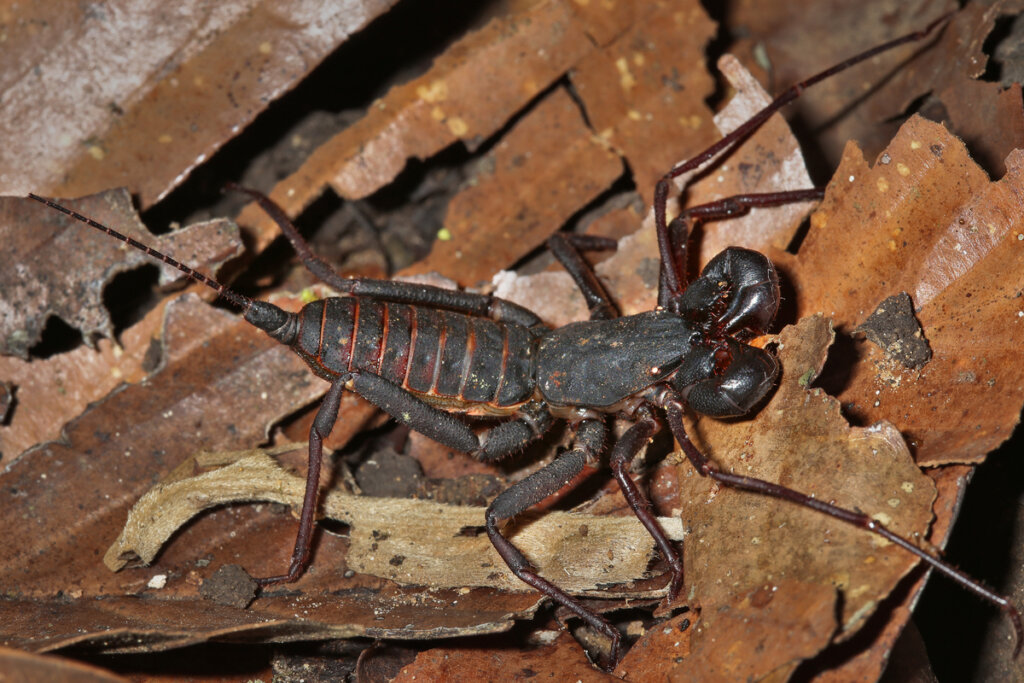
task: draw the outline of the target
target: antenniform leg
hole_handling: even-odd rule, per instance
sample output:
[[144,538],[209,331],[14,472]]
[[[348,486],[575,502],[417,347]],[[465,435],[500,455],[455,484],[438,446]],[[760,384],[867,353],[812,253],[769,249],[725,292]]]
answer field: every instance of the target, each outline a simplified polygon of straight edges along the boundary
[[400,281],[342,277],[315,255],[282,208],[263,193],[230,183],[227,187],[244,192],[254,198],[260,206],[276,223],[295,249],[306,268],[321,281],[340,292],[371,297],[392,302],[444,308],[449,310],[514,322],[527,327],[541,327],[541,322],[537,316],[526,308],[496,297]]
[[[681,216],[682,223],[674,221],[671,229],[667,220],[667,206],[672,180],[690,172],[694,172],[737,147],[765,123],[772,115],[797,98],[809,87],[874,56],[898,46],[923,39],[949,20],[953,13],[946,13],[933,21],[926,27],[878,46],[854,56],[809,78],[794,84],[744,123],[702,152],[674,167],[659,180],[655,188],[653,205],[662,265],[660,280],[659,305],[668,307],[671,301],[681,296],[686,284],[685,252],[680,252],[686,241],[688,217]],[[718,216],[729,216],[725,202],[715,202],[711,206],[719,203]],[[756,205],[769,206],[805,200],[790,198],[783,201]],[[693,216],[706,221],[711,215]],[[817,189],[797,192],[817,193]],[[788,193],[771,193],[781,195]]]

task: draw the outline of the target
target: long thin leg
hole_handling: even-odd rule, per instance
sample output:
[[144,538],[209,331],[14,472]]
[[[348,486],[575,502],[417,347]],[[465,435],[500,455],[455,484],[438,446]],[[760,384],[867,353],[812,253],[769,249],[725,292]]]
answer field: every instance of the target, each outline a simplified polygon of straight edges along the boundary
[[508,321],[533,329],[543,328],[543,324],[534,313],[519,305],[494,296],[451,290],[425,285],[398,281],[365,279],[358,278],[346,279],[337,277],[336,283],[326,282],[340,291],[398,303],[436,307],[489,318],[499,321]]
[[315,255],[282,208],[263,193],[230,183],[226,187],[243,192],[254,198],[259,205],[275,222],[296,251],[306,268],[321,281],[340,292],[374,297],[383,300],[399,303],[436,307],[518,323],[526,327],[537,327],[542,325],[540,319],[526,308],[493,296],[444,289],[426,285],[387,280],[342,277]]
[[940,559],[933,556],[908,540],[890,531],[877,521],[863,513],[840,507],[777,484],[760,479],[738,475],[722,471],[694,446],[687,433],[682,419],[683,413],[682,399],[675,397],[662,400],[672,433],[695,468],[702,476],[707,476],[727,486],[754,492],[791,502],[809,508],[876,534],[914,555],[961,586],[1002,609],[1012,622],[1016,636],[1015,657],[1019,654],[1024,637],[1020,613],[1010,600],[990,590],[968,575]]
[[496,425],[479,436],[464,422],[454,415],[426,403],[390,381],[368,372],[360,371],[351,373],[352,386],[354,391],[399,421],[433,440],[484,461],[495,461],[521,449],[547,431],[553,420],[541,403],[530,404],[520,411],[520,417]]
[[585,607],[579,601],[539,575],[520,550],[501,534],[500,523],[514,517],[558,491],[573,480],[580,473],[587,462],[595,459],[604,444],[607,428],[598,420],[585,420],[578,427],[575,448],[562,454],[550,464],[504,491],[492,502],[486,513],[487,534],[498,553],[517,577],[553,600],[569,609],[593,628],[607,636],[611,642],[609,669],[613,669],[618,662],[621,635],[609,622]]
[[295,581],[303,574],[309,562],[317,505],[324,438],[329,434],[338,417],[341,398],[347,382],[351,381],[356,392],[401,421],[432,439],[485,461],[497,460],[519,450],[545,432],[553,420],[540,403],[525,407],[521,418],[502,423],[484,432],[481,439],[464,423],[451,414],[428,405],[392,383],[369,373],[357,372],[334,381],[323,400],[310,430],[307,480],[296,539],[288,573],[255,580],[261,585]]
[[344,379],[337,379],[331,386],[321,404],[310,431],[308,454],[308,470],[303,503],[300,515],[299,526],[289,568],[286,574],[256,579],[257,583],[263,586],[281,582],[293,582],[303,574],[309,562],[319,491],[319,479],[322,461],[323,439],[329,434],[337,419],[345,383]]
[[[765,123],[772,115],[797,98],[809,87],[874,56],[898,46],[923,39],[949,20],[953,12],[942,15],[924,28],[863,52],[791,86],[774,100],[740,126],[700,153],[674,167],[657,182],[654,195],[654,207],[659,246],[663,265],[675,263],[671,253],[672,246],[667,221],[667,202],[673,179],[700,168],[714,159],[739,145]],[[668,290],[669,298],[680,295],[684,287],[685,279],[683,272],[677,267],[672,267],[663,272],[664,287]]]
[[587,302],[590,320],[618,318],[619,312],[588,262],[583,257],[581,252],[585,250],[616,249],[617,241],[611,238],[559,232],[550,237],[547,242],[548,247],[573,279]]
[[638,412],[638,420],[617,442],[610,457],[610,466],[631,509],[654,539],[663,557],[671,566],[672,576],[668,595],[669,603],[676,598],[683,584],[684,570],[681,558],[652,513],[650,502],[629,475],[629,467],[636,455],[659,429],[659,424],[652,411],[645,408]]

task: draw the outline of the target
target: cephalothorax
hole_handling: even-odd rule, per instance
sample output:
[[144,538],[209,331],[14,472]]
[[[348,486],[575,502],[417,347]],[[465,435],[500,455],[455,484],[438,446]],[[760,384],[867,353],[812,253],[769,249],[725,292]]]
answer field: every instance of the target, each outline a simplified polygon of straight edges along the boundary
[[[871,531],[906,549],[970,590],[1000,606],[1012,618],[1020,644],[1021,620],[1012,603],[863,514],[839,507],[770,482],[721,471],[690,442],[682,418],[686,407],[705,415],[725,417],[749,414],[771,389],[780,368],[772,353],[747,343],[768,330],[779,308],[779,279],[765,255],[732,246],[711,260],[698,277],[687,284],[684,263],[690,221],[727,217],[754,207],[820,198],[822,190],[739,196],[688,209],[669,223],[666,209],[670,180],[702,165],[734,146],[808,86],[881,51],[928,35],[945,17],[923,30],[873,49],[792,87],[748,122],[698,156],[670,170],[656,186],[654,209],[661,257],[658,309],[622,318],[580,252],[615,247],[614,240],[558,233],[548,244],[582,291],[590,310],[590,320],[551,329],[527,309],[499,298],[393,281],[341,278],[312,254],[283,211],[262,194],[246,189],[275,220],[313,273],[342,296],[307,304],[298,314],[241,295],[182,264],[47,199],[31,197],[125,241],[206,284],[243,309],[245,319],[297,353],[317,375],[331,384],[310,430],[308,475],[298,534],[287,573],[258,580],[263,585],[298,579],[309,560],[324,439],[337,419],[342,392],[351,390],[426,436],[483,461],[501,460],[544,434],[556,418],[568,420],[575,434],[574,447],[498,496],[485,513],[489,540],[516,576],[569,609],[611,640],[611,668],[620,657],[620,633],[606,620],[535,572],[527,559],[502,533],[502,524],[562,488],[599,457],[609,439],[606,415],[621,414],[635,423],[612,445],[611,468],[632,510],[650,532],[671,569],[668,599],[675,600],[683,583],[683,562],[651,513],[648,501],[629,475],[629,463],[661,427],[661,414],[697,471],[723,484],[791,501]],[[479,434],[458,417],[458,413],[507,418]]]

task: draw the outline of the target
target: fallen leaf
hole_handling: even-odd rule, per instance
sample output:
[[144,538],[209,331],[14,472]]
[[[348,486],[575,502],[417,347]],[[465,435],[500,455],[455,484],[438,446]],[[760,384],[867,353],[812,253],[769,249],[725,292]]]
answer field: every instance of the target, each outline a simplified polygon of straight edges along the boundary
[[[295,520],[275,510],[234,507],[204,513],[172,540],[151,569],[136,569],[111,577],[99,564],[98,554],[113,538],[129,505],[173,466],[184,460],[199,445],[218,448],[249,447],[267,441],[266,426],[281,416],[261,407],[260,401],[271,402],[282,412],[293,412],[322,392],[322,383],[312,379],[295,359],[277,364],[287,356],[248,356],[237,352],[249,333],[240,323],[224,332],[199,312],[201,323],[166,347],[166,355],[188,343],[193,350],[168,362],[168,369],[101,402],[66,429],[69,446],[51,445],[30,451],[13,463],[5,458],[4,490],[20,492],[12,501],[4,527],[37,530],[39,551],[10,574],[12,561],[0,569],[3,585],[20,585],[37,594],[5,598],[0,604],[3,640],[27,649],[46,650],[72,646],[87,650],[144,652],[199,643],[211,639],[271,642],[325,636],[432,638],[455,634],[486,633],[509,629],[514,619],[531,619],[539,602],[536,595],[484,589],[433,592],[401,587],[363,574],[346,577],[348,540],[322,529],[312,568],[299,584],[278,589],[257,601],[257,611],[242,612],[208,604],[198,598],[199,583],[225,561],[239,559],[253,573],[281,571],[294,538]],[[370,194],[390,182],[409,160],[446,152],[436,163],[447,164],[453,154],[472,161],[496,159],[505,134],[525,124],[552,121],[550,109],[563,104],[570,85],[575,91],[581,124],[575,129],[598,139],[610,158],[627,164],[627,171],[613,187],[615,192],[634,186],[639,195],[650,196],[649,179],[664,171],[666,165],[701,148],[715,136],[703,111],[708,91],[701,38],[686,45],[669,27],[687,25],[691,34],[706,23],[690,3],[543,3],[510,3],[482,11],[463,39],[454,39],[430,67],[424,63],[411,66],[419,73],[372,105],[366,119],[348,132],[338,133],[333,144],[320,145],[300,171],[269,172],[263,177],[283,178],[275,194],[293,216],[320,196],[316,209],[335,200],[328,187],[340,192],[343,181]],[[859,130],[870,131],[880,150],[888,143],[907,102],[931,89],[945,98],[977,98],[976,111],[996,113],[976,115],[950,105],[951,118],[974,125],[970,146],[1000,160],[1016,142],[1021,110],[1012,90],[1000,94],[990,85],[970,86],[968,71],[983,63],[982,42],[999,10],[970,3],[936,43],[939,49],[914,46],[872,61],[836,82],[838,94],[832,101],[838,108],[856,111],[868,84],[889,78],[890,86],[878,89],[885,106],[875,108]],[[856,9],[836,7],[834,3],[795,3],[782,8],[742,5],[743,17],[772,17],[782,11],[786,16],[772,31],[789,38],[796,63],[794,79],[898,32],[920,26],[921,17],[941,13],[941,8],[905,5],[895,9],[876,2]],[[971,279],[975,266],[965,262],[964,271],[936,268],[934,297],[924,304],[917,301],[918,286],[907,288],[915,307],[945,305],[929,319],[924,311],[917,311],[927,337],[944,326],[964,339],[984,339],[985,347],[977,355],[1006,370],[1004,352],[1018,341],[997,324],[989,340],[990,313],[1004,310],[986,299],[983,314],[976,322],[968,319],[981,293],[992,287],[996,297],[1008,295],[1014,285],[1004,273],[1019,272],[1019,265],[996,247],[986,254],[976,251],[971,256],[1005,268],[1001,281],[996,278],[997,268],[977,282]],[[768,251],[782,270],[784,284],[798,281],[802,291],[785,290],[784,301],[791,306],[786,320],[795,321],[808,292],[821,290],[824,297],[842,294],[850,282],[833,285],[840,269],[870,285],[872,276],[842,260],[859,256],[855,241],[858,227],[830,231],[832,261],[824,258],[814,265],[800,266],[803,250],[793,259],[779,252],[789,242],[801,218],[795,213],[781,219],[783,211],[771,209],[749,220],[754,226],[751,246]],[[0,376],[18,384],[11,420],[40,415],[40,424],[18,432],[20,441],[5,441],[5,454],[19,454],[35,433],[51,439],[80,408],[64,408],[64,412],[36,409],[41,404],[60,402],[57,380],[68,367],[87,364],[88,348],[23,367],[16,377],[0,369]],[[691,204],[760,185],[746,183],[774,177],[779,159],[800,160],[803,156],[789,140],[752,143],[753,162],[737,154],[691,187],[684,198]],[[617,259],[629,255],[633,260],[606,261],[599,271],[624,311],[649,310],[656,289],[657,259],[647,234],[623,241]],[[552,187],[551,177],[539,173],[511,183],[511,174],[487,186],[487,192],[475,199],[481,209],[460,214],[486,255],[491,227],[490,214],[523,197]],[[532,249],[567,211],[575,218],[604,211],[619,199],[595,183],[596,193],[580,192],[575,205],[559,194],[557,212],[541,206],[536,213],[553,222],[547,227],[527,225],[534,236],[515,245],[491,250],[514,259]],[[997,397],[1006,404],[985,425],[986,436],[975,445],[951,444],[974,458],[1009,433],[1020,398],[1001,392],[1015,381],[1012,374],[1000,376],[995,395],[989,389],[965,391],[967,409],[973,418],[973,401]],[[846,642],[861,648],[859,638],[874,639],[845,665],[846,678],[877,678],[885,666],[886,652],[900,630],[896,621],[875,629],[876,619],[870,619],[867,628]],[[162,158],[152,181],[125,165],[127,182],[137,193],[142,186],[162,189],[144,191],[143,206],[169,186],[167,179],[183,178],[198,156],[196,148],[184,144],[181,156]],[[754,672],[775,681],[788,674],[795,659],[808,657],[813,647],[757,654],[754,659],[729,661],[730,671]],[[496,652],[508,654],[511,662],[531,656],[526,627],[495,640],[473,641],[480,649],[463,659],[467,662],[491,661]],[[656,627],[634,649],[644,648],[644,658],[632,661],[626,673],[640,680],[649,671],[673,671],[678,662],[655,659],[660,647]],[[258,381],[227,383],[229,390],[207,390],[209,377],[196,378],[199,369],[230,366],[239,361],[239,373],[253,371]],[[523,297],[532,308],[539,298],[552,300],[551,312],[544,312],[545,320],[564,320],[576,315],[555,286],[542,284]],[[705,226],[697,238],[704,259],[741,230],[733,220]],[[597,219],[591,226],[596,234],[623,234],[622,223],[639,222],[639,209],[619,203],[615,211]],[[877,380],[899,376],[875,363],[883,358],[862,354],[853,372],[863,372],[868,401],[881,389]],[[252,247],[260,251],[278,231],[250,209],[240,218]],[[864,297],[856,311],[835,310],[841,332],[849,330],[895,290]],[[727,620],[724,616],[711,625],[711,634],[730,632],[748,642],[765,642],[769,632],[737,620],[735,629],[718,628]],[[368,419],[365,407],[346,404],[336,444],[344,443],[352,431]],[[152,314],[145,332],[128,329],[120,337],[127,351],[129,346],[147,348],[161,315]],[[836,650],[836,645],[806,660],[797,675],[807,677],[834,663],[825,657]],[[948,496],[935,504],[940,514],[932,541],[941,544],[944,526],[956,508]],[[165,401],[171,388],[191,410],[190,419],[172,416],[169,424],[159,428],[163,411],[178,410],[178,404]],[[752,42],[760,39],[763,23],[745,19],[743,25],[728,24],[721,35],[749,33]],[[813,121],[831,120],[837,109],[804,116],[803,104],[813,102],[813,92],[798,104],[795,117]],[[107,392],[95,378],[119,366],[105,358],[102,371],[82,374],[81,384],[97,383],[98,398]],[[763,584],[722,596],[723,605],[732,610]],[[849,194],[868,198],[879,190],[870,184],[862,185],[861,165]],[[834,184],[824,208],[852,209],[840,202],[842,173]],[[588,169],[573,168],[570,189],[592,183]],[[38,369],[45,390],[30,395],[23,381]],[[304,417],[289,425],[289,438],[303,438],[309,429]],[[984,129],[988,117],[996,115],[1001,132],[990,143]],[[996,206],[1007,206],[983,176],[975,188],[996,199]],[[799,611],[821,603],[808,592],[792,601]],[[467,280],[480,277],[479,273],[463,272],[454,260],[445,274]],[[255,269],[259,288],[277,280],[276,271]],[[125,465],[144,449],[157,451],[152,463]],[[778,54],[769,52],[777,86],[785,83]],[[959,417],[950,406],[940,424],[957,431]],[[176,374],[197,388],[190,395],[168,379]],[[443,89],[433,87],[437,81],[448,86],[448,100],[427,101]],[[958,396],[962,385],[936,386],[943,396]],[[844,127],[836,137],[840,145],[859,133]],[[953,197],[938,189],[940,208],[954,206]],[[708,648],[709,663],[717,656],[732,658],[732,651]],[[423,226],[423,235],[433,235],[445,225],[440,221]],[[434,453],[428,461],[440,471],[447,454]],[[810,297],[808,313],[818,312],[826,299]],[[799,618],[779,612],[774,623],[799,623]],[[974,366],[966,367],[961,380],[983,377]],[[634,78],[633,99],[623,88],[623,75]],[[847,389],[828,375],[822,385],[838,391]],[[390,194],[406,196],[401,173]],[[818,226],[812,226],[807,248],[821,237]],[[226,129],[216,123],[210,127],[220,139],[227,139]],[[273,371],[260,369],[257,358],[272,359]],[[815,595],[829,591],[828,582],[813,583]],[[945,253],[958,240],[949,232],[950,243],[932,251]],[[437,652],[423,661],[443,662],[444,652]],[[778,550],[765,543],[759,547],[768,557]],[[246,143],[234,149],[240,159],[247,156]],[[907,607],[896,607],[896,619],[906,618]],[[842,365],[846,345],[832,355]],[[61,616],[58,630],[50,630],[55,612]],[[679,79],[667,65],[683,64]],[[847,413],[865,424],[870,421],[851,409]],[[72,169],[76,173],[95,164],[94,159]],[[144,371],[135,370],[124,374],[137,381]],[[60,536],[64,527],[75,531],[74,538]],[[382,41],[383,48],[395,53],[393,41]],[[563,643],[558,657],[571,656],[564,648],[573,644]],[[686,665],[699,667],[699,659],[690,656]],[[891,129],[879,125],[880,119],[892,119]],[[833,569],[838,575],[849,570],[841,563]],[[466,186],[463,202],[477,189]],[[960,428],[956,433],[968,440],[972,434]],[[77,448],[92,448],[88,460]],[[488,179],[485,175],[466,174],[464,178]],[[913,61],[902,61],[904,55],[919,54]],[[579,649],[570,654],[585,664]],[[531,148],[520,142],[519,150],[530,154]],[[913,600],[913,590],[907,589],[906,603]],[[794,448],[808,448],[794,437]],[[779,600],[770,606],[781,610],[784,600]],[[368,225],[367,234],[373,234],[379,226]],[[878,597],[865,599],[866,606],[876,603]],[[665,75],[663,90],[658,88],[659,77]],[[846,53],[823,56],[831,49]],[[881,406],[895,405],[898,401],[886,400]],[[281,133],[288,144],[291,131]],[[678,142],[682,151],[668,150]],[[190,194],[176,200],[187,204]],[[902,414],[889,417],[899,424]],[[45,135],[29,139],[51,141]],[[214,185],[226,179],[216,174]],[[794,187],[806,186],[794,177]],[[853,401],[843,398],[844,410]],[[356,212],[355,201],[345,207]],[[678,614],[671,623],[682,625]],[[437,192],[429,186],[419,192]],[[672,658],[678,656],[673,640]],[[230,412],[238,421],[224,418]],[[1010,190],[1011,184],[994,186]],[[52,364],[63,361],[63,370]],[[684,92],[675,88],[685,82]],[[832,673],[837,681],[845,675]]]
[[[786,680],[803,658],[812,656],[828,643],[835,627],[835,594],[831,587],[786,580],[779,580],[737,594],[731,603],[701,609],[700,616],[684,614],[655,626],[646,637],[641,639],[621,664],[618,671],[628,676],[630,671],[645,671],[669,680],[718,681],[753,680]],[[681,634],[680,622],[688,624]]]
[[[887,296],[907,291],[934,356],[919,372],[888,360],[878,347],[867,342],[854,342],[858,363],[841,363],[838,378],[825,378],[826,386],[837,392],[845,411],[864,424],[887,419],[908,436],[919,465],[977,462],[1006,439],[1017,423],[1024,400],[1024,372],[1016,353],[1024,342],[1024,318],[1019,298],[1024,284],[1008,274],[1023,272],[1024,246],[1021,214],[1022,153],[1014,152],[1007,158],[1007,176],[992,183],[968,156],[962,143],[939,125],[914,117],[870,166],[855,146],[850,146],[790,270],[799,315],[818,310],[832,316],[838,329],[851,333]],[[837,248],[851,258],[837,259]]]
[[5,648],[0,648],[0,666],[11,681],[53,681],[57,683],[124,683],[127,679],[92,666],[69,659],[52,656],[33,655],[22,651]]
[[[15,198],[0,198],[0,236],[15,267],[0,271],[0,287],[5,293],[0,319],[0,353],[28,359],[29,349],[38,342],[49,317],[56,316],[80,331],[88,344],[99,336],[113,338],[113,325],[103,301],[103,290],[117,274],[154,261],[144,254],[32,200]],[[212,271],[240,252],[237,227],[226,219],[194,226],[161,237],[153,236],[140,222],[127,193],[122,190],[64,203],[67,207],[109,226],[170,256]],[[186,278],[173,267],[161,264],[161,285]]]
[[490,278],[493,273],[541,245],[553,230],[594,199],[622,173],[622,162],[593,136],[576,104],[566,92],[559,90],[549,95],[509,132],[491,153],[481,161],[478,173],[468,188],[456,195],[449,204],[445,225],[451,239],[436,242],[428,260],[404,270],[405,274],[424,273],[434,269],[453,276],[462,286],[475,285]]
[[[485,586],[510,591],[533,591],[510,572],[483,532],[485,507],[445,505],[421,500],[365,497],[332,490],[322,498],[322,516],[345,523],[350,528],[346,566],[360,573],[393,580],[400,584],[446,588]],[[272,502],[301,508],[306,479],[284,472],[267,454],[255,452],[201,454],[179,465],[164,483],[147,493],[133,506],[123,532],[105,554],[104,563],[115,572],[125,567],[133,557],[149,565],[168,538],[202,510],[238,502]],[[574,593],[600,590],[597,595],[616,595],[609,587],[643,578],[654,550],[654,541],[635,517],[601,517],[562,512],[549,512],[535,519],[518,523],[509,536],[543,575],[555,577],[561,589]],[[682,540],[680,520],[664,519],[659,521],[671,538]],[[183,479],[181,474],[217,466],[215,470]]]
[[[779,337],[779,356],[784,368],[778,390],[753,420],[725,421],[702,419],[696,429],[699,445],[723,470],[776,483],[849,509],[859,509],[904,537],[919,538],[927,535],[935,492],[931,481],[919,471],[897,430],[883,422],[867,428],[850,427],[840,414],[839,401],[810,386],[822,367],[832,335],[828,321],[818,315],[784,330]],[[682,515],[687,531],[684,560],[690,597],[700,602],[705,620],[713,620],[719,606],[730,604],[737,594],[785,580],[823,586],[840,591],[840,634],[855,630],[918,560],[905,551],[877,537],[816,512],[790,503],[725,487],[699,475],[687,464],[680,476]]]
[[[649,3],[596,3],[534,2],[520,4],[510,3],[487,24],[453,43],[422,76],[395,87],[370,106],[365,117],[321,146],[299,169],[277,184],[271,194],[292,217],[297,214],[330,187],[340,196],[351,200],[367,196],[393,180],[411,158],[425,158],[460,140],[472,149],[481,145],[534,99],[566,92],[552,85],[590,53],[605,46],[633,24],[642,25],[653,10]],[[252,206],[239,216],[239,223],[249,227],[259,248],[266,245],[278,230]],[[515,197],[515,189],[496,185],[502,198]],[[584,193],[577,196],[579,210],[593,196]],[[576,175],[589,180],[587,168],[572,169]],[[693,12],[699,5],[690,1],[678,3]],[[702,62],[696,62],[690,70],[700,73]],[[549,223],[548,234],[561,226]]]
[[82,195],[127,185],[146,207],[159,200],[275,99],[291,88],[348,37],[394,4],[393,0],[368,0],[327,10],[319,3],[294,0],[269,6],[257,2],[235,1],[209,6],[199,3],[135,3],[128,8],[112,2],[95,6],[13,5],[4,24],[19,29],[5,31],[5,51],[14,60],[4,79],[5,102],[0,128],[8,142],[0,151],[0,194]]
[[551,643],[528,649],[514,649],[497,646],[491,650],[478,647],[438,647],[420,653],[412,663],[404,667],[393,680],[397,682],[409,682],[421,680],[511,680],[537,678],[551,678],[559,680],[570,680],[584,682],[614,680],[611,676],[597,672],[586,658],[579,645],[563,632]]

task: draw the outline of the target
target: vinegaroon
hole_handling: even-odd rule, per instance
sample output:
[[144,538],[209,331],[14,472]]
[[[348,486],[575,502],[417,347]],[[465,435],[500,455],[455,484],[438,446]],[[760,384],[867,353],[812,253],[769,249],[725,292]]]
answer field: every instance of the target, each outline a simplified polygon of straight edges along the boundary
[[[528,559],[502,534],[502,524],[560,490],[599,458],[608,438],[607,415],[622,415],[634,422],[611,449],[610,467],[632,510],[650,533],[671,570],[668,599],[675,600],[684,582],[680,556],[658,525],[645,496],[628,474],[631,461],[661,426],[660,414],[697,472],[720,483],[793,502],[870,531],[905,549],[969,590],[1002,608],[1013,622],[1019,652],[1022,636],[1020,613],[1006,599],[862,513],[837,506],[774,483],[722,471],[693,445],[682,422],[685,408],[713,417],[741,416],[751,412],[773,387],[780,367],[773,353],[746,343],[767,331],[779,308],[779,280],[773,265],[760,252],[731,246],[710,261],[697,278],[687,284],[685,263],[690,222],[730,217],[751,208],[822,198],[822,189],[738,196],[687,209],[669,223],[667,205],[672,179],[698,169],[737,145],[806,88],[878,53],[927,36],[948,19],[948,14],[919,31],[873,48],[793,86],[739,128],[697,156],[671,169],[656,185],[654,210],[661,261],[657,310],[622,317],[580,252],[617,246],[613,239],[559,233],[548,244],[583,293],[591,319],[551,330],[528,309],[496,297],[393,281],[342,278],[312,253],[281,208],[259,192],[245,189],[277,223],[311,273],[343,295],[310,303],[296,314],[242,295],[163,254],[48,199],[30,197],[121,240],[178,269],[243,309],[245,320],[292,349],[330,386],[310,430],[306,487],[297,536],[287,573],[259,579],[261,585],[293,581],[303,574],[310,556],[324,438],[337,420],[343,391],[352,390],[401,422],[443,444],[489,463],[510,456],[545,433],[556,418],[567,420],[575,433],[575,446],[496,497],[486,511],[486,529],[493,546],[517,577],[576,614],[611,641],[609,669],[620,659],[620,634],[609,622],[535,572]],[[478,434],[452,413],[509,418]]]

